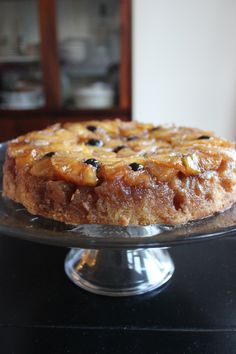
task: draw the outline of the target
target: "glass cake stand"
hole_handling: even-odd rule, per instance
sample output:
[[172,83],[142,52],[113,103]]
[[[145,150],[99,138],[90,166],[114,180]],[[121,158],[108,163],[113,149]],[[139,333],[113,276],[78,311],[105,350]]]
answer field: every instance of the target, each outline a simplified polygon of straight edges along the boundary
[[[71,249],[65,259],[65,272],[74,283],[84,289],[97,294],[112,296],[125,296],[142,294],[161,287],[173,276],[175,266],[167,249],[172,246],[212,239],[223,236],[232,236],[236,230],[236,205],[223,213],[207,218],[179,226],[158,225],[140,226],[90,225],[69,225],[29,214],[22,205],[17,204],[4,197],[0,190],[0,232],[7,235],[26,240],[58,246],[67,247]],[[6,144],[0,144],[0,171],[4,161]]]

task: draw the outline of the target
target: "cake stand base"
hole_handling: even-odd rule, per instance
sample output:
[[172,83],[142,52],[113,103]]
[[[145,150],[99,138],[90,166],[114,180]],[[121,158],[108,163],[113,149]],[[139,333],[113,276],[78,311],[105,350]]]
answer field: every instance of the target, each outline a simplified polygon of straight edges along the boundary
[[147,249],[136,249],[132,250],[110,249],[93,250],[83,249],[72,249],[68,254],[65,260],[65,271],[69,278],[78,286],[90,292],[102,295],[113,296],[126,296],[142,294],[151,291],[160,287],[170,279],[174,271],[174,265],[167,249],[161,248],[151,248]]

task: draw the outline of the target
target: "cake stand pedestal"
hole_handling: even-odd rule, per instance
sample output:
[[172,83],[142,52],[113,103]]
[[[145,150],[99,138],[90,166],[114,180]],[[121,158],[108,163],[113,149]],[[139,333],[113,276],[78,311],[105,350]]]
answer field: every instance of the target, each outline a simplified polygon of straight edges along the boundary
[[65,271],[68,276],[75,284],[88,291],[98,294],[112,296],[125,296],[142,294],[153,290],[159,288],[170,279],[174,271],[174,264],[167,249],[156,248],[127,250],[117,249],[72,249],[68,254],[65,260]]

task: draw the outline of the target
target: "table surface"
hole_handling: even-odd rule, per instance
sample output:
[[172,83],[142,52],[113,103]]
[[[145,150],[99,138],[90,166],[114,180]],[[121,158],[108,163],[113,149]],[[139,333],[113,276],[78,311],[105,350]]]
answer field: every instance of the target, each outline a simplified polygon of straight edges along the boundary
[[0,243],[0,354],[25,354],[107,353],[182,354],[189,353],[206,354],[225,354],[236,353],[236,236],[229,239],[220,239],[190,245],[178,246],[170,250],[177,269],[172,279],[162,290],[139,296],[124,298],[109,298],[88,293],[72,284],[64,273],[64,258],[68,250],[19,240],[1,234]]

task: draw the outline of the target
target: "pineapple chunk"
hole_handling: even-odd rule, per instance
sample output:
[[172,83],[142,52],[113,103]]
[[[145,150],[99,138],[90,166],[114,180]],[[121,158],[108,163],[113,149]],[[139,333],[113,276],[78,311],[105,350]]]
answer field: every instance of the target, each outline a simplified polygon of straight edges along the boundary
[[33,176],[49,179],[55,179],[55,172],[51,162],[51,159],[49,158],[43,158],[40,160],[36,161],[34,165],[31,167],[30,172]]
[[58,177],[69,182],[74,183],[78,185],[91,186],[95,186],[98,180],[96,171],[95,167],[75,158],[68,156],[53,156],[51,160],[52,161],[52,165]]
[[200,167],[199,162],[198,156],[194,153],[193,154],[182,157],[182,161],[184,166],[185,166],[187,174],[190,175],[197,175],[201,173],[202,172]]

